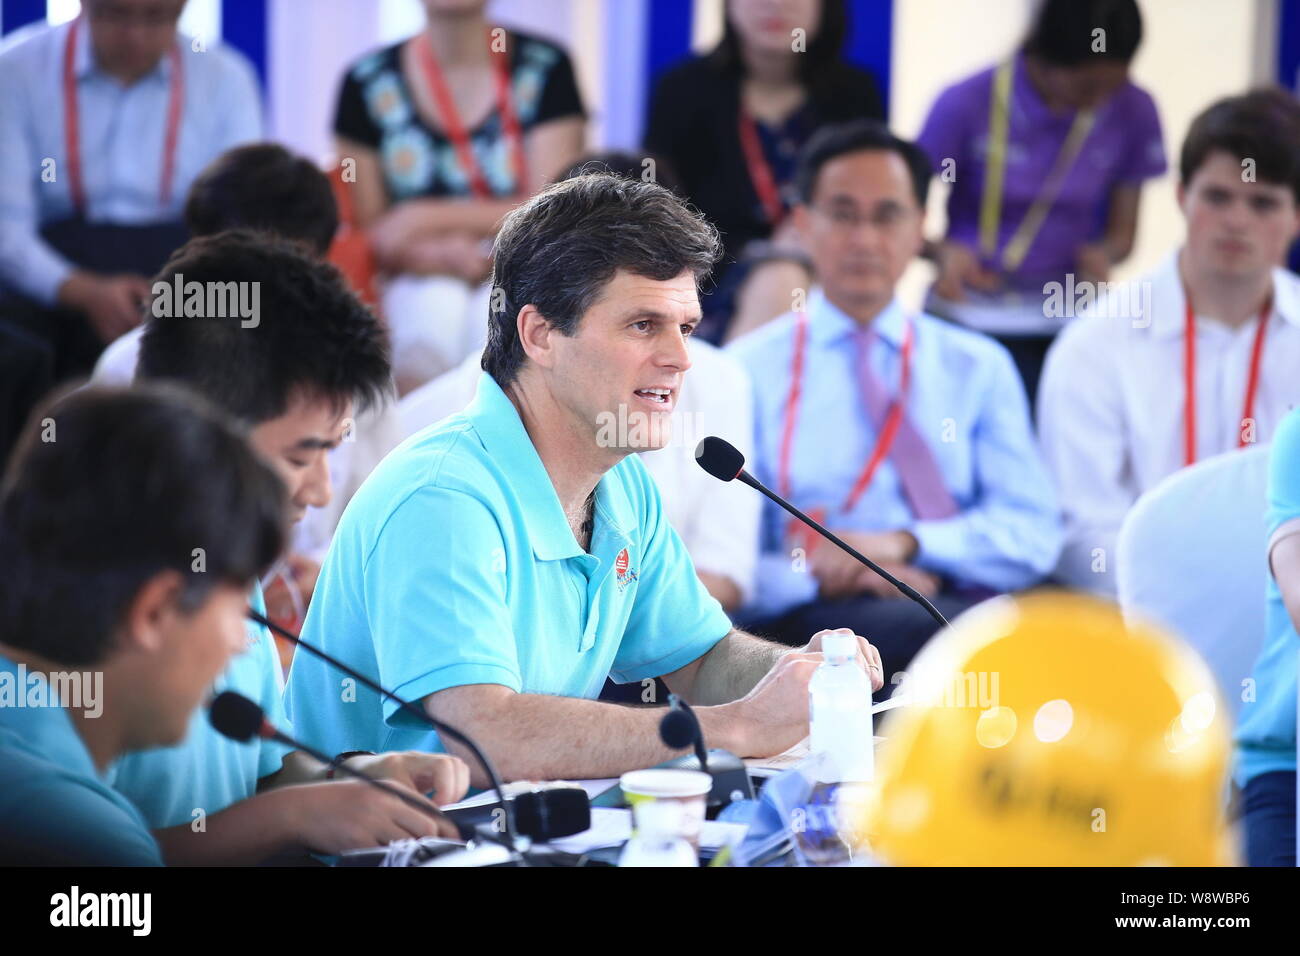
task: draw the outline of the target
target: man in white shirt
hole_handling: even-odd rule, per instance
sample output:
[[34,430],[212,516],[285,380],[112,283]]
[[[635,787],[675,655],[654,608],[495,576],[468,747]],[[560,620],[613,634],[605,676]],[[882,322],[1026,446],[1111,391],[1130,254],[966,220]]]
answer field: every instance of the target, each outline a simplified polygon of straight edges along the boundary
[[[751,388],[747,372],[735,359],[698,338],[688,340],[694,374],[673,410],[672,438],[668,447],[641,453],[642,459],[659,488],[668,520],[682,539],[705,587],[730,613],[750,599],[757,560],[761,498],[713,479],[694,462],[694,447],[706,435],[720,435],[745,451],[753,434]],[[404,397],[397,408],[403,438],[466,408],[473,399],[481,371],[481,355],[475,354],[453,369]]]
[[1263,90],[1219,101],[1196,118],[1182,147],[1178,201],[1187,222],[1187,242],[1151,274],[1129,283],[1111,283],[1104,289],[1069,282],[1061,292],[1086,307],[1084,317],[1066,327],[1048,355],[1039,394],[1038,419],[1044,454],[1058,484],[1067,527],[1067,542],[1057,569],[1057,578],[1072,586],[1111,595],[1115,590],[1115,541],[1127,511],[1140,495],[1186,464],[1253,443],[1268,442],[1283,415],[1300,401],[1300,277],[1277,266],[1300,231],[1300,103],[1282,90]]

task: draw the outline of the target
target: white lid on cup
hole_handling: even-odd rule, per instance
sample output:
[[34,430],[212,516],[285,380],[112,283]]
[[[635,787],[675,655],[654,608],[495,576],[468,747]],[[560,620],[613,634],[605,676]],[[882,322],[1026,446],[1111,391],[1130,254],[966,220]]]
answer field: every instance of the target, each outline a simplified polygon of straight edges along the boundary
[[679,799],[707,795],[712,788],[713,780],[709,774],[699,771],[669,768],[654,768],[624,773],[620,778],[620,786],[624,792],[657,799]]

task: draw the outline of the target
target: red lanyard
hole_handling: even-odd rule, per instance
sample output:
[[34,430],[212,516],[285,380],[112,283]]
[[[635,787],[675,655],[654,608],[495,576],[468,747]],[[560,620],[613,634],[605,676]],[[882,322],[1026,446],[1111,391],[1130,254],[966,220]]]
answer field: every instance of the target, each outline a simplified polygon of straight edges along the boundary
[[771,168],[763,153],[756,124],[742,104],[739,110],[738,121],[739,138],[751,181],[757,193],[769,224],[774,228],[781,222],[785,213]]
[[[65,45],[63,71],[65,141],[70,191],[73,203],[79,214],[84,215],[86,202],[81,167],[79,127],[79,108],[75,64],[76,39],[81,20],[79,16],[69,27]],[[170,53],[171,77],[167,116],[160,175],[159,200],[164,208],[170,204],[184,91],[179,48],[173,44]]]
[[[842,506],[844,512],[850,511],[869,486],[879,466],[888,454],[895,440],[904,413],[904,403],[910,380],[910,365],[913,348],[913,322],[907,321],[902,346],[899,390],[890,405],[874,447],[863,469]],[[801,395],[808,324],[806,313],[798,312],[796,321],[791,369],[791,383],[785,406],[778,467],[778,486],[783,497],[790,497],[790,479],[789,474],[791,451]]]
[[[1185,396],[1184,431],[1185,464],[1190,465],[1196,461],[1196,380],[1195,323],[1193,306],[1190,297],[1185,295],[1186,304],[1184,346]],[[1262,353],[1271,303],[1266,301],[1260,312],[1252,348],[1243,413],[1239,429],[1238,449],[1244,447],[1247,443],[1242,427],[1245,422],[1253,419],[1253,406],[1258,383]]]
[[[441,120],[456,152],[460,166],[469,178],[473,192],[480,199],[491,198],[493,194],[482,170],[473,153],[469,137],[445,82],[428,34],[424,32],[416,41],[417,52],[426,80],[438,107]],[[526,187],[525,178],[526,164],[519,122],[512,103],[509,66],[505,52],[494,52],[498,109],[505,137],[509,143],[516,181],[515,195],[524,195]]]

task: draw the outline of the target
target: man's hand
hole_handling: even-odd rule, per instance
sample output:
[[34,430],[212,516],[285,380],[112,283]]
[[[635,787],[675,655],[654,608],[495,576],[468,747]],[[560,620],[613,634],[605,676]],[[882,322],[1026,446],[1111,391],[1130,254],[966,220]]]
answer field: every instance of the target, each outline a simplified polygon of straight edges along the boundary
[[71,274],[58,289],[58,302],[83,313],[97,336],[107,345],[143,321],[142,306],[149,294],[150,288],[148,280],[141,276],[127,274],[115,275],[100,275],[80,270]]
[[[428,812],[423,812],[396,797],[359,780],[343,780],[286,787],[273,792],[275,801],[282,809],[283,824],[299,844],[315,852],[330,855],[353,849],[382,846],[394,841],[428,836],[461,839],[456,826],[430,803]],[[427,803],[419,794],[400,783],[390,781],[389,785]]]
[[822,661],[822,654],[793,651],[781,656],[744,698],[716,709],[726,710],[731,718],[738,757],[767,757],[782,753],[801,741],[809,734],[809,710],[808,683],[813,673]]
[[[941,585],[940,578],[912,565],[900,565],[886,564],[881,567],[928,599],[938,595]],[[860,567],[857,583],[860,592],[882,598],[906,598],[906,596],[893,585],[869,569]]]
[[[851,597],[866,591],[865,575],[876,576],[853,557],[829,542],[821,541],[811,559],[811,570],[819,585],[819,596],[828,599]],[[917,553],[917,540],[909,532],[899,530],[879,533],[836,531],[837,536],[868,558],[882,566],[908,564]]]
[[419,751],[402,751],[352,757],[345,761],[347,768],[374,778],[395,782],[423,794],[433,792],[433,801],[439,806],[445,806],[463,799],[469,787],[469,768],[460,758],[445,754],[435,754]]
[[880,689],[884,683],[882,661],[878,650],[864,638],[855,634],[850,628],[838,628],[831,630],[818,631],[804,647],[797,652],[803,654],[822,653],[822,637],[827,634],[850,634],[855,636],[857,644],[857,652],[858,661],[868,673],[871,681],[873,692]]

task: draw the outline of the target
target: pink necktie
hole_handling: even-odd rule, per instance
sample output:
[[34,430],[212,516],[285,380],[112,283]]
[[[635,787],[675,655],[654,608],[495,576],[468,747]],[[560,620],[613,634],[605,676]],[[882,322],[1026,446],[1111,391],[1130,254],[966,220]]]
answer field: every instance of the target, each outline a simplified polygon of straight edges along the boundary
[[[893,463],[902,486],[903,493],[914,516],[919,520],[937,520],[955,516],[959,509],[946,485],[930,448],[904,411],[888,457]],[[885,422],[891,402],[890,396],[872,371],[869,357],[876,338],[874,329],[860,329],[855,332],[860,391],[868,416],[878,435]],[[905,401],[906,396],[899,396],[899,401]]]

